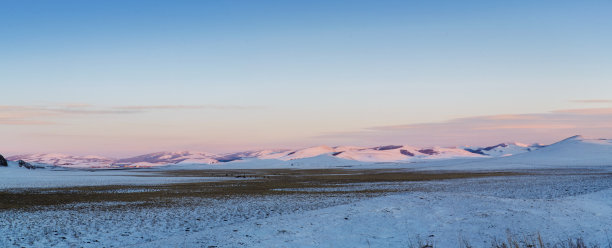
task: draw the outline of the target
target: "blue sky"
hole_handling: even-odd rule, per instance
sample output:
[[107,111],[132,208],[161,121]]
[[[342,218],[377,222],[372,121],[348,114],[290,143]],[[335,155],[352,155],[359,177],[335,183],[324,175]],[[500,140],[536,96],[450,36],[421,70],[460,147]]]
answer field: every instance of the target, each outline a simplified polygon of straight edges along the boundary
[[[11,153],[34,152],[102,153],[116,156],[154,150],[191,149],[226,151],[263,147],[286,147],[316,145],[400,143],[418,145],[482,143],[512,139],[525,142],[550,141],[574,132],[605,136],[612,134],[588,128],[607,124],[612,88],[612,1],[207,1],[1,1],[0,6],[0,82],[2,89],[0,116],[0,135],[12,144],[0,143],[0,148]],[[408,133],[371,133],[381,128],[429,123],[455,123],[457,119],[481,120],[485,116],[534,114],[548,117],[576,109],[600,109],[590,123],[552,131],[540,123],[533,128],[505,129],[486,135],[477,132],[469,135],[450,134],[430,140]],[[585,116],[572,116],[568,123]],[[427,132],[440,132],[434,128]]]

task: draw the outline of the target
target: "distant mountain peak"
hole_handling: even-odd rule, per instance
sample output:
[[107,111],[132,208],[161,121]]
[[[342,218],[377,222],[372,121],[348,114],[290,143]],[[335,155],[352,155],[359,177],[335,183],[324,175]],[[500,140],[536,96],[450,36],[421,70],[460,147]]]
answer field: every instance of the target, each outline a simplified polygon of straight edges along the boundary
[[560,141],[560,142],[574,140],[585,140],[584,136],[580,135],[576,135],[572,136]]

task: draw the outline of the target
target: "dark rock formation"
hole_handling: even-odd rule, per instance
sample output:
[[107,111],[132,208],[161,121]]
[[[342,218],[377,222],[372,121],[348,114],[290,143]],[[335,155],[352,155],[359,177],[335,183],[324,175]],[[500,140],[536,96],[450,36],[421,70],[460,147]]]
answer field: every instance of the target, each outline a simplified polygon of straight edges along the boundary
[[395,145],[388,145],[386,146],[374,147],[373,149],[382,151],[387,150],[391,150],[400,148],[403,146]]
[[413,153],[407,150],[403,149],[402,150],[401,148],[400,153],[407,156],[413,157],[414,155]]
[[8,163],[6,159],[1,155],[0,156],[0,166],[8,166]]
[[463,149],[465,150],[472,153],[483,155],[487,155],[489,154],[484,153],[481,148],[478,149],[474,149],[467,148]]
[[18,160],[18,163],[19,167],[24,167],[28,169],[32,169],[41,168],[41,167],[34,166],[29,163],[26,162],[22,160]]
[[422,150],[418,150],[418,152],[429,155],[434,155],[439,154],[439,152],[433,149],[420,149]]
[[242,157],[240,157],[240,154],[231,154],[227,155],[221,156],[214,158],[219,162],[223,163],[225,162],[229,162],[238,160],[242,160]]

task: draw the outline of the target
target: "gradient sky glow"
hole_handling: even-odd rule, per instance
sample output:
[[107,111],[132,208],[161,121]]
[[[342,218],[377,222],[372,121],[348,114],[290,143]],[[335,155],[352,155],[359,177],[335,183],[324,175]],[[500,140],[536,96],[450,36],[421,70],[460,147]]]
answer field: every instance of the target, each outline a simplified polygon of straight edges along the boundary
[[11,155],[24,153],[53,152],[123,156],[165,150],[196,150],[224,152],[248,149],[321,145],[365,145],[398,144],[447,146],[469,144],[481,145],[510,140],[526,142],[550,142],[575,134],[612,138],[612,1],[604,1],[208,1],[62,1],[7,0],[0,3],[0,153]]

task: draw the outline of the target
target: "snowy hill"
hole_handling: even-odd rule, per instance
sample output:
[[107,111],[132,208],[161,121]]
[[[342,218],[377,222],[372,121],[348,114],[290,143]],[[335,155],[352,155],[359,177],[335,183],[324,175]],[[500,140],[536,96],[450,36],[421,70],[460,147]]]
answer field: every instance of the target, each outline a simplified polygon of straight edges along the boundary
[[312,168],[320,168],[339,167],[356,165],[363,164],[363,162],[359,161],[345,159],[341,158],[328,154],[323,154],[315,156],[302,158],[290,160],[285,162],[288,166],[287,167]]
[[58,153],[47,153],[43,154],[31,154],[11,156],[6,159],[14,161],[23,160],[29,162],[29,163],[40,164],[68,167],[91,168],[97,168],[110,167],[114,161],[114,159],[98,156],[91,155],[83,156],[77,156]]
[[451,160],[439,161],[432,163],[422,163],[413,165],[421,170],[479,170],[502,169],[524,169],[579,168],[605,168],[609,171],[612,164],[612,140],[608,139],[590,139],[579,136],[574,136],[558,142],[527,152],[520,153],[515,155],[499,157],[490,157],[487,159],[481,159],[462,161]]
[[256,158],[264,160],[271,159],[278,159],[282,157],[287,155],[290,151],[286,149],[278,149],[276,150],[266,150],[250,151],[231,153],[224,154],[216,156],[215,159],[219,162],[223,163],[224,162],[229,162],[238,160],[242,160]]
[[156,165],[179,164],[183,163],[186,164],[212,164],[220,162],[214,157],[218,157],[215,154],[202,152],[182,151],[177,152],[159,152],[142,155],[134,157],[116,160],[114,164],[121,164],[128,165],[132,164],[147,165]]
[[516,142],[510,142],[506,143],[501,143],[493,146],[485,147],[467,147],[463,149],[470,152],[487,156],[496,157],[501,157],[514,155],[527,152],[533,151],[543,147],[542,145],[537,144],[529,145]]
[[336,152],[335,149],[327,146],[315,146],[317,147],[313,147],[292,151],[287,153],[285,156],[279,157],[279,159],[284,160],[290,160],[306,158],[314,157],[325,154],[330,154]]
[[[118,159],[113,159],[97,156],[75,156],[57,153],[51,154],[33,154],[13,156],[7,159],[12,160],[20,160],[36,163],[67,167],[92,168],[119,167],[146,167],[179,164],[222,164],[237,161],[248,161],[252,163],[258,159],[267,163],[288,161],[296,161],[292,164],[311,164],[317,161],[321,163],[336,164],[348,164],[358,162],[374,163],[379,162],[409,162],[430,159],[443,159],[475,157],[486,157],[483,155],[474,153],[458,148],[419,148],[408,146],[389,145],[369,148],[350,146],[340,146],[336,147],[320,146],[294,150],[266,150],[230,153],[218,155],[212,153],[188,151],[166,152],[156,152],[128,158]],[[290,166],[292,163],[280,163]]]
[[147,154],[129,158],[121,159],[115,161],[115,165],[128,165],[132,164],[147,165],[153,166],[156,165],[183,164],[210,164],[225,163],[238,160],[253,159],[253,158],[265,160],[274,159],[280,159],[287,156],[289,152],[288,150],[261,150],[259,151],[250,151],[233,153],[221,154],[220,155],[211,153],[189,151],[167,152],[160,152]]
[[264,164],[279,166],[288,166],[300,164],[309,167],[315,163],[335,164],[339,165],[390,162],[415,162],[437,160],[446,160],[460,158],[504,158],[504,163],[521,163],[574,162],[597,164],[612,162],[612,141],[604,139],[586,139],[580,136],[575,136],[547,146],[537,145],[529,145],[518,143],[504,143],[487,147],[469,147],[447,148],[435,147],[421,148],[405,145],[392,145],[373,147],[339,146],[335,147],[319,146],[293,150],[265,150],[220,154],[190,151],[162,152],[153,153],[122,159],[114,159],[97,156],[77,156],[53,153],[21,155],[8,157],[7,160],[22,160],[32,163],[44,164],[67,167],[88,168],[129,167],[144,167],[181,164],[211,164],[222,165],[227,163],[244,162],[265,167]]
[[519,162],[538,164],[565,164],[569,166],[574,165],[580,166],[585,165],[612,165],[612,140],[608,139],[588,139],[581,136],[577,135],[528,153],[524,153],[513,156],[507,158],[506,161]]
[[372,147],[368,148],[352,146],[339,146],[335,147],[323,146],[318,146],[301,149],[296,150],[260,153],[252,153],[251,156],[244,156],[240,159],[276,159],[284,161],[290,161],[309,158],[322,157],[326,155],[344,160],[364,162],[407,162],[425,159],[444,159],[464,157],[483,157],[483,155],[471,153],[460,148],[441,148],[437,147],[431,148],[418,148],[410,146],[390,145],[386,146]]
[[311,169],[335,168],[340,167],[351,167],[359,165],[365,165],[373,163],[345,159],[336,157],[330,154],[322,154],[317,156],[292,159],[293,160],[270,159],[246,158],[240,160],[236,160],[222,164],[223,167],[215,166],[208,166],[203,168],[217,169],[221,168],[236,169],[269,169],[288,168]]
[[428,148],[418,148],[410,146],[402,146],[388,145],[390,146],[385,146],[369,148],[344,150],[336,149],[336,153],[333,155],[341,158],[366,162],[399,162],[403,161],[407,162],[412,161],[417,161],[425,159],[445,159],[471,157],[483,157],[482,155],[469,152],[459,148],[442,148],[438,147]]
[[385,146],[381,147],[368,148],[341,150],[340,149],[332,155],[337,157],[352,160],[367,162],[386,162],[407,161],[418,155],[417,149],[415,148],[404,146]]

